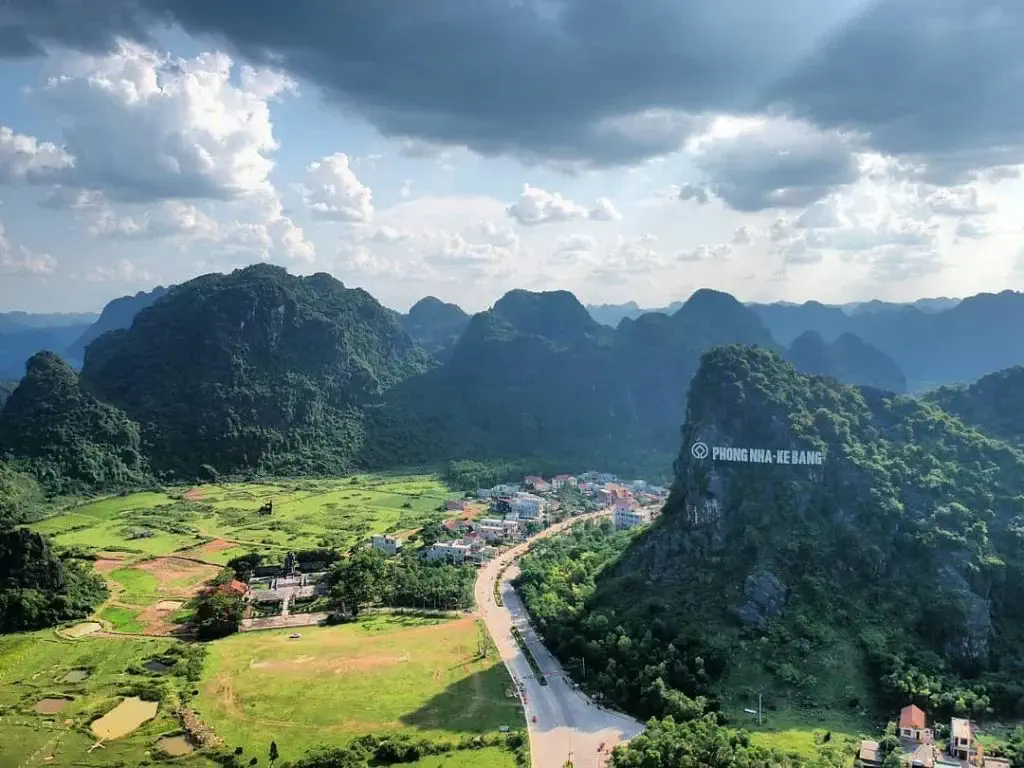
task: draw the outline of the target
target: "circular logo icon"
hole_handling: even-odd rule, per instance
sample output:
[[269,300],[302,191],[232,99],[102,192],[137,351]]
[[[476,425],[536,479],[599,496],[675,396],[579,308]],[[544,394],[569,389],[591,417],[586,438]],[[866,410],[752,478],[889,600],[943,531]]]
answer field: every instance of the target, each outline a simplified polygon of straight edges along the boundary
[[709,450],[707,445],[702,442],[695,442],[691,448],[691,453],[694,458],[698,460],[703,460],[708,456]]

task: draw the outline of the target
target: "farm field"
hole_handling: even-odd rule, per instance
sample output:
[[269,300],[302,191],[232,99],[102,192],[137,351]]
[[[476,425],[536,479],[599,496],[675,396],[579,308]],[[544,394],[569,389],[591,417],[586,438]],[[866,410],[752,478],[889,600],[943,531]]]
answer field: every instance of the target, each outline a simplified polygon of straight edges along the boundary
[[[162,735],[178,732],[178,723],[170,714],[175,704],[178,677],[147,672],[143,665],[157,657],[167,659],[168,648],[183,648],[177,641],[161,639],[105,638],[59,639],[52,630],[0,637],[0,766],[108,766],[139,765]],[[89,752],[97,739],[87,726],[93,717],[111,712],[122,699],[143,692],[152,700],[156,694],[164,697],[154,718],[130,733]],[[214,765],[199,754],[180,759],[177,765],[197,768]]]
[[[372,534],[414,530],[429,522],[444,519],[445,514],[437,510],[448,498],[456,498],[437,477],[429,475],[364,475],[338,479],[300,479],[269,484],[241,483],[209,485],[111,497],[64,509],[51,517],[31,525],[32,529],[51,536],[57,546],[82,548],[100,556],[129,560],[180,553],[207,562],[223,564],[235,556],[254,550],[283,555],[290,550],[326,547],[345,549]],[[273,514],[260,515],[259,508],[268,501],[273,501]]]
[[[500,726],[523,727],[523,717],[518,701],[505,696],[512,682],[494,649],[485,659],[479,656],[484,626],[471,617],[457,620],[377,614],[343,626],[303,628],[300,639],[288,639],[290,630],[244,633],[211,643],[195,706],[204,720],[231,746],[244,746],[246,754],[266,754],[271,739],[276,741],[283,760],[295,759],[317,743],[341,744],[358,735],[402,732],[419,737],[448,738],[496,731]],[[459,766],[457,755],[437,764]]]

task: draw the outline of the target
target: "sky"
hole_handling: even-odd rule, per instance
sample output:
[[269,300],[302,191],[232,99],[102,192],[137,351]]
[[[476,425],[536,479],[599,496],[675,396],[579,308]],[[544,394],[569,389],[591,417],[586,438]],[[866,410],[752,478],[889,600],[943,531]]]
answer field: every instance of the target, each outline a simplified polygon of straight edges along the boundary
[[437,0],[421,3],[359,0],[5,0],[0,5],[0,311],[94,311],[118,296],[267,260],[298,274],[328,273],[401,311],[428,294],[479,312],[511,288],[572,290],[583,302],[662,306],[704,287],[727,291],[746,301],[897,301],[1024,288],[1024,98],[1024,4],[1013,0]]

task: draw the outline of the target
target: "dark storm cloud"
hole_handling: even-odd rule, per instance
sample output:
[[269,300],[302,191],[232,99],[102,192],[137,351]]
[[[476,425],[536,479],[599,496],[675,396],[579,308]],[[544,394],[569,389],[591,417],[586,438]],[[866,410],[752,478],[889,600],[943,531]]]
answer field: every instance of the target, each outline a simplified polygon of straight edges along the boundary
[[[510,153],[526,159],[605,165],[630,162],[675,148],[693,126],[668,122],[630,127],[612,119],[647,110],[755,112],[778,104],[822,126],[857,129],[869,135],[873,146],[931,163],[932,177],[960,177],[975,167],[1011,164],[1024,155],[1024,100],[1019,98],[1024,80],[1024,3],[1016,0],[711,0],[437,0],[414,2],[393,0],[0,0],[0,54],[26,56],[51,41],[96,49],[118,33],[135,37],[160,22],[176,22],[192,34],[213,36],[254,61],[282,67],[321,86],[329,99],[366,115],[384,133],[446,144],[462,143],[484,154]],[[829,178],[843,175],[846,166],[832,168]]]

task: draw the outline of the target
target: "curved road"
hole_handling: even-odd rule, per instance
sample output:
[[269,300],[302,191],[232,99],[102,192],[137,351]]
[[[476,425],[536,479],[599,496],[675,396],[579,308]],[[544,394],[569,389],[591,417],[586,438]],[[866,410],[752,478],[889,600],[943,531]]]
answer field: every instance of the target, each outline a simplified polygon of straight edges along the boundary
[[[519,573],[515,561],[524,554],[532,541],[560,533],[573,524],[606,516],[609,512],[599,512],[577,517],[547,529],[529,541],[503,553],[481,568],[475,587],[476,600],[487,627],[514,681],[522,683],[521,693],[528,724],[533,768],[560,768],[570,759],[575,768],[600,768],[606,764],[611,747],[640,733],[644,729],[640,723],[624,715],[599,708],[591,699],[574,687],[558,662],[540,641],[530,626],[526,611],[509,582]],[[529,664],[511,633],[513,625],[518,626],[530,650],[549,682],[546,687],[538,683]],[[500,587],[504,606],[498,606],[494,599],[494,584],[505,565],[509,568],[502,574]]]

